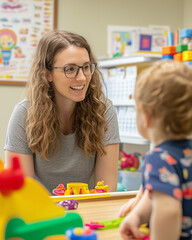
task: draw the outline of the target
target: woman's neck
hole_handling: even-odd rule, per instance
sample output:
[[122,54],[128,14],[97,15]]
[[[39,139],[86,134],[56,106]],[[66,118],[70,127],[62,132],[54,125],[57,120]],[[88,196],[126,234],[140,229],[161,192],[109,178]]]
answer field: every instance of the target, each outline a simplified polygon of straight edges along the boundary
[[60,125],[60,129],[63,134],[66,135],[73,133],[73,128],[74,112],[76,104],[75,102],[69,101],[56,101],[57,109],[58,118]]

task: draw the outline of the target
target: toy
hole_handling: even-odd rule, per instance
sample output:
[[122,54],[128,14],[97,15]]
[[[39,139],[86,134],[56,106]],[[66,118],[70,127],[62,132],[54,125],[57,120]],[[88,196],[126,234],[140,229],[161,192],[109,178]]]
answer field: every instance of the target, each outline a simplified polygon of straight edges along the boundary
[[64,195],[65,193],[66,188],[65,188],[63,184],[59,184],[56,188],[57,189],[53,189],[52,193],[56,195]]
[[77,209],[78,205],[78,202],[76,200],[72,199],[70,200],[59,201],[57,204],[59,206],[60,206],[64,207],[66,210],[70,210]]
[[140,165],[139,158],[140,154],[138,153],[130,154],[126,154],[124,151],[120,150],[121,155],[122,154],[120,158],[120,165],[121,169],[126,169],[130,170],[128,169],[133,168],[136,170],[138,169]]
[[89,228],[83,227],[85,228],[76,228],[70,229],[66,231],[66,237],[71,240],[97,240],[97,233],[93,230]]
[[12,157],[12,167],[8,169],[5,169],[0,172],[0,217],[1,215],[0,224],[0,240],[7,240],[16,239],[25,240],[29,240],[33,239],[37,240],[41,240],[49,236],[54,235],[64,236],[66,230],[71,227],[82,227],[83,223],[79,214],[75,213],[65,213],[63,209],[59,207],[52,201],[51,201],[49,192],[37,181],[29,177],[25,177],[21,169],[18,157]]
[[56,195],[62,196],[63,195],[77,195],[82,194],[99,193],[105,193],[109,192],[108,187],[108,185],[104,185],[104,181],[99,181],[94,189],[89,190],[88,188],[88,184],[84,183],[68,183],[67,185],[67,189],[65,188],[63,184],[59,184],[56,188],[57,189],[53,189],[52,193]]
[[89,224],[85,224],[85,226],[87,226],[91,228],[92,229],[103,230],[117,228],[119,227],[124,217],[121,217],[121,218],[110,220],[101,221],[97,222],[90,222]]
[[0,172],[3,170],[4,166],[4,164],[1,158],[0,159]]
[[[98,183],[97,181],[97,186],[94,188],[97,190],[103,190],[103,192],[109,192],[108,187],[108,185],[104,185],[104,181],[99,181]],[[96,191],[99,192],[101,191]]]

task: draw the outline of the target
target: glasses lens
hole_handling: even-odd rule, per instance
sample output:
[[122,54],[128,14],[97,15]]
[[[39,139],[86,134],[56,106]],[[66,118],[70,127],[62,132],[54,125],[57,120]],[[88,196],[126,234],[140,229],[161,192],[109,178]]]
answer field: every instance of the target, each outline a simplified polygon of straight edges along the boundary
[[87,63],[83,65],[83,72],[85,76],[89,76],[93,74],[95,69],[95,64],[93,63]]
[[74,78],[76,75],[78,68],[78,66],[71,64],[72,65],[67,65],[64,69],[64,70],[66,77],[70,78]]

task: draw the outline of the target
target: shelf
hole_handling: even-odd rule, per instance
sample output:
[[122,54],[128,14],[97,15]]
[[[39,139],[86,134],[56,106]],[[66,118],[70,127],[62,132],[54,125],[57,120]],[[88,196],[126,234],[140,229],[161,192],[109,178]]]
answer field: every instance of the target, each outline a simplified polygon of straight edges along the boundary
[[125,136],[120,136],[120,139],[121,143],[134,144],[143,145],[147,145],[151,143],[147,140],[141,137],[137,137]]
[[129,55],[128,56],[104,59],[101,59],[99,62],[99,68],[110,68],[115,67],[119,65],[133,64],[136,63],[149,62],[156,61],[161,59],[161,54],[145,53],[133,53]]

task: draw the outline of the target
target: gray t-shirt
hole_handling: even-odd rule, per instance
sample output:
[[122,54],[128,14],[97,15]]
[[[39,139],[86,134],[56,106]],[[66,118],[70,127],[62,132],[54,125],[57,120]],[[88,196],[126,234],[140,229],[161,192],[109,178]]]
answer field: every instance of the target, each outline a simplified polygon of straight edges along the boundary
[[[75,133],[67,135],[60,134],[60,139],[61,141],[60,148],[56,155],[48,160],[40,159],[38,154],[33,153],[30,149],[28,145],[25,128],[25,123],[27,111],[27,100],[23,100],[23,101],[17,104],[14,109],[9,122],[7,131],[6,142],[4,150],[7,150],[24,154],[29,154],[33,155],[34,163],[35,174],[36,179],[44,185],[50,192],[60,184],[64,184],[65,187],[67,187],[67,183],[76,182],[88,183],[90,189],[94,187],[94,167],[96,159],[96,153],[91,157],[84,154],[83,150],[78,147],[76,141],[75,137]],[[118,127],[117,117],[115,109],[110,100],[108,100],[107,103],[106,117],[108,125],[108,129],[105,135],[104,139],[105,145],[116,144],[120,142]]]

